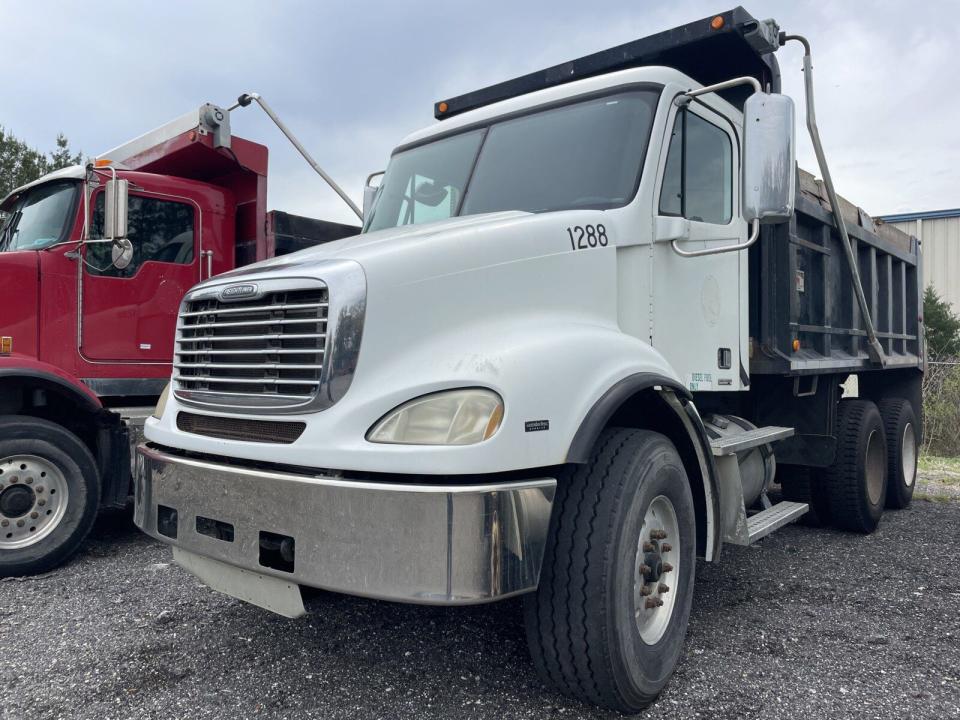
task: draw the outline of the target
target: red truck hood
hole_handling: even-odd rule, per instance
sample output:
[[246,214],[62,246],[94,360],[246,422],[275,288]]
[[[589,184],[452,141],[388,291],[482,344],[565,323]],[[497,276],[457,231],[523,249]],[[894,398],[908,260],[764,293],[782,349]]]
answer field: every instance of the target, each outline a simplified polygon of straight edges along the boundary
[[0,335],[13,337],[13,351],[19,355],[36,356],[38,351],[39,274],[39,256],[37,251],[16,251],[0,253]]

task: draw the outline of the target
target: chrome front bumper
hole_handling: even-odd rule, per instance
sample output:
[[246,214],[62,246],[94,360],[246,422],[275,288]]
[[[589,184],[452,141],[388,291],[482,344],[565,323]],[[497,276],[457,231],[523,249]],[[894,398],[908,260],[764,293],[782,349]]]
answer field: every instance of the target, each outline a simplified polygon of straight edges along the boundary
[[[556,484],[553,478],[475,485],[432,485],[425,476],[420,484],[374,482],[266,471],[182,457],[143,443],[137,449],[137,471],[135,475],[135,523],[157,540],[243,569],[313,587],[395,601],[448,605],[481,603],[537,588]],[[290,539],[284,550],[293,562],[278,561],[277,539],[281,537]]]

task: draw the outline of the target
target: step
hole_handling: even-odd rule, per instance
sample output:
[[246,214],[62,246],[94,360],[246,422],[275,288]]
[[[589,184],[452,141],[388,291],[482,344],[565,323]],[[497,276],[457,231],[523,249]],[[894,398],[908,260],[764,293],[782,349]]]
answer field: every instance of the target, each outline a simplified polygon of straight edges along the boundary
[[766,426],[747,431],[736,435],[712,439],[710,442],[713,456],[722,456],[734,454],[738,452],[771,443],[794,435],[794,428],[774,426]]
[[747,521],[747,530],[750,544],[755,542],[783,526],[796,520],[808,511],[809,507],[806,503],[782,501],[773,505],[769,508],[749,517]]

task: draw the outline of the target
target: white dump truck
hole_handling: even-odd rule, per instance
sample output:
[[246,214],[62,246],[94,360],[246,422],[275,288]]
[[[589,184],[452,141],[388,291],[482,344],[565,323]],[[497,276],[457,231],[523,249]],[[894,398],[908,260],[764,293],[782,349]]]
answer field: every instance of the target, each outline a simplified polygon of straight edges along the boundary
[[[146,426],[135,481],[135,521],[146,533],[172,546],[175,560],[216,589],[292,617],[304,612],[300,586],[402,602],[450,605],[483,603],[523,594],[530,653],[544,682],[564,693],[622,712],[637,712],[658,697],[680,656],[693,595],[696,558],[718,562],[724,544],[748,545],[799,517],[867,534],[877,526],[884,508],[904,508],[912,494],[921,420],[920,254],[916,240],[881,224],[835,194],[816,131],[809,43],[738,9],[435,104],[436,123],[405,138],[393,153],[381,182],[366,192],[362,233],[211,278],[192,288],[180,307],[172,381]],[[820,181],[796,168],[794,102],[780,93],[776,50],[792,40],[804,45],[807,126],[820,163]],[[842,398],[841,384],[855,374],[859,396]]]

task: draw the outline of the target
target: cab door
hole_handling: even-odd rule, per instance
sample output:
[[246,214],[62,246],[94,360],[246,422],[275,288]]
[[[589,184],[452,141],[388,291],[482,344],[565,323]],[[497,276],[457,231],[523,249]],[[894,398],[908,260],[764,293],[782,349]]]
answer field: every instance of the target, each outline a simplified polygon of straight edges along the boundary
[[[91,361],[142,363],[172,363],[177,309],[186,291],[201,279],[201,228],[200,207],[194,199],[151,192],[130,190],[128,216],[128,237],[133,247],[133,260],[122,270],[111,265],[111,243],[93,243],[85,245],[79,299],[81,316],[80,351],[84,358]],[[101,188],[94,194],[91,238],[103,237],[104,193]]]
[[674,250],[673,243],[682,250],[700,250],[731,245],[745,241],[748,229],[739,212],[739,145],[736,125],[704,103],[694,102],[682,108],[674,108],[668,122],[655,202],[653,321],[652,344],[670,361],[692,391],[722,391],[743,389],[750,383],[746,367],[747,258],[745,251],[684,258]]

